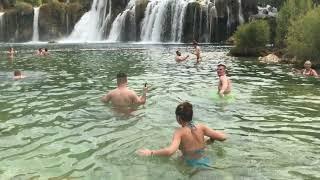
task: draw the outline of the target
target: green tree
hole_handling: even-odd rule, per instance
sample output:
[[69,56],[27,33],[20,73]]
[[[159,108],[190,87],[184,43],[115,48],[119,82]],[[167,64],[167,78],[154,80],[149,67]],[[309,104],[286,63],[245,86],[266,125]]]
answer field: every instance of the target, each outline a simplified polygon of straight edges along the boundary
[[252,48],[263,47],[267,44],[268,44],[270,37],[270,29],[269,25],[267,21],[261,20],[257,20],[259,21],[254,21],[247,24],[242,25],[238,27],[237,31],[235,32],[234,36],[236,47],[243,48]]
[[309,59],[318,60],[318,63],[320,63],[320,34],[319,36],[320,28],[320,7],[318,7],[311,11],[310,11],[304,16],[299,17],[295,22],[294,20],[289,28],[287,39],[288,49],[289,53],[295,55],[299,58],[304,59]]
[[282,7],[279,12],[277,19],[276,39],[276,45],[280,47],[286,46],[285,45],[285,39],[288,32],[288,28],[292,23],[294,21],[300,16],[305,14],[307,12],[313,8],[313,1],[311,0],[288,0],[286,1],[285,1]]

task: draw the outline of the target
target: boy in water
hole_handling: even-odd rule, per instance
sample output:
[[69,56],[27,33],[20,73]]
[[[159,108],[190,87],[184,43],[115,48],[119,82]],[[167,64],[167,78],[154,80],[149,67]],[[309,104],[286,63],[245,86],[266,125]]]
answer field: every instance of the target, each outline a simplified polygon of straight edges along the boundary
[[228,94],[231,93],[231,79],[230,81],[226,74],[226,65],[225,65],[221,63],[219,65],[218,63],[217,70],[217,74],[219,78],[218,93],[220,97],[223,97]]
[[189,56],[190,55],[184,56],[182,56],[180,51],[178,49],[176,52],[176,59],[175,57],[176,62],[181,62],[187,60],[187,59]]
[[173,138],[170,146],[159,150],[140,149],[137,153],[142,156],[150,156],[154,155],[161,156],[170,156],[180,149],[183,155],[184,160],[189,166],[197,168],[206,168],[211,166],[210,163],[209,158],[205,155],[204,151],[206,143],[205,136],[210,137],[210,140],[215,140],[222,141],[226,140],[226,136],[224,133],[216,131],[211,129],[205,125],[200,124],[194,125],[192,120],[193,116],[193,110],[192,105],[188,102],[183,102],[177,106],[175,113],[177,121],[181,127],[176,130],[173,136]]

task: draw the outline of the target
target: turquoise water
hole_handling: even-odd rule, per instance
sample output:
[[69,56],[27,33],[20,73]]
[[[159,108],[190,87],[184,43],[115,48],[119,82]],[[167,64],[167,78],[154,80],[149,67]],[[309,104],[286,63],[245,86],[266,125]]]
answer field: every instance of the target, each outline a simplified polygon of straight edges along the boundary
[[[258,179],[320,179],[320,132],[320,81],[291,75],[289,65],[267,65],[258,63],[255,59],[240,59],[227,56],[228,47],[208,45],[202,46],[203,62],[199,65],[194,65],[195,59],[178,64],[174,61],[174,53],[179,47],[183,54],[191,51],[191,47],[184,45],[103,44],[85,44],[83,45],[48,45],[51,52],[50,57],[34,57],[34,50],[43,45],[13,45],[19,53],[12,59],[8,59],[4,53],[8,46],[1,45],[0,75],[0,179],[146,179]],[[188,100],[194,104],[194,121],[204,123],[215,129],[225,131],[230,139],[208,146],[207,152],[215,169],[211,171],[203,171],[195,173],[180,163],[178,155],[168,158],[155,157],[149,158],[136,156],[136,150],[143,147],[154,149],[169,145],[174,130],[178,125],[175,120],[174,109],[181,100]],[[100,97],[115,87],[115,76],[120,70],[129,74],[129,87],[140,93],[146,81],[151,86],[148,95],[147,103],[131,113],[117,113],[110,107],[100,102]],[[216,97],[217,80],[215,67],[221,60],[229,66],[229,74],[233,82],[233,98],[229,101],[221,101]],[[12,77],[14,69],[20,69],[28,78],[13,82]]]

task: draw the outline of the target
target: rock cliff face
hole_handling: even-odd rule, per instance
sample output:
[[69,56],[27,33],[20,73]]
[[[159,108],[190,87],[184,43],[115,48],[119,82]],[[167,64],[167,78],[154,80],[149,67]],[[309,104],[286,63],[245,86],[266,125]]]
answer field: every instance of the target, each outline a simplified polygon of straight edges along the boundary
[[[103,8],[101,12],[101,18],[98,23],[101,30],[101,40],[110,38],[112,28],[120,28],[114,29],[113,33],[118,31],[119,33],[115,39],[119,41],[160,41],[165,42],[169,41],[190,42],[195,39],[201,42],[219,42],[224,41],[230,37],[240,23],[240,15],[246,22],[252,14],[256,14],[258,10],[256,0],[212,0],[208,1],[204,0],[193,1],[171,0],[159,0],[158,2],[146,0],[61,0],[44,0],[45,3],[40,6],[39,19],[38,23],[40,41],[48,41],[60,39],[71,34],[75,26],[84,14],[92,9]],[[30,4],[6,0],[0,0],[0,12],[5,12],[1,17],[0,13],[0,41],[5,42],[23,42],[31,40],[33,31],[33,19],[34,13],[33,8]],[[110,8],[111,10],[110,17],[106,20]],[[90,7],[95,3],[97,7]],[[134,5],[129,7],[129,6],[133,1]],[[118,16],[118,22],[115,21]]]

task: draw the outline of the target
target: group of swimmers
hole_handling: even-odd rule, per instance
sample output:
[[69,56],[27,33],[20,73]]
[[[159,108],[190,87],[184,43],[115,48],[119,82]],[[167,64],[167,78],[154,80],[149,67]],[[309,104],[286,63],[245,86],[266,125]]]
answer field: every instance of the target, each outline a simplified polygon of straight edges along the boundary
[[[176,108],[175,113],[177,122],[181,127],[175,130],[171,144],[167,147],[158,150],[140,149],[137,153],[141,156],[170,156],[175,153],[179,148],[182,153],[184,161],[187,165],[197,168],[211,168],[211,163],[204,151],[206,144],[211,143],[216,140],[219,141],[225,141],[227,138],[226,134],[222,132],[214,130],[203,124],[195,124],[193,121],[193,107],[191,103],[187,102],[181,102]],[[105,103],[110,103],[116,107],[127,107],[133,105],[142,105],[146,103],[148,89],[147,84],[144,84],[142,96],[138,96],[136,92],[128,88],[127,74],[123,73],[118,73],[116,78],[117,80],[117,88],[109,92],[101,98],[101,101]],[[232,86],[232,82],[227,76],[226,72],[227,68],[225,64],[219,63],[216,70],[219,80],[217,92],[221,98],[231,93]],[[294,70],[306,76],[318,76],[317,72],[311,68],[311,62],[307,61],[304,65],[304,70]],[[200,53],[200,48],[197,42],[192,43],[196,52],[192,53],[196,56],[196,64],[200,63],[201,56]],[[190,56],[182,56],[180,51],[176,51],[175,61],[179,62],[187,60]],[[37,55],[47,55],[48,50],[40,48],[37,53]],[[14,73],[15,78],[20,79],[24,77],[17,69]],[[13,48],[10,48],[9,53],[14,52]]]
[[[49,54],[49,52],[47,48],[38,48],[40,49],[36,50],[35,55],[42,56],[48,56]],[[17,52],[18,51],[15,51],[13,47],[10,47],[7,52],[8,57],[13,58],[14,56]]]
[[[35,55],[40,56],[48,56],[49,54],[48,49],[46,48],[40,48],[37,50],[36,51]],[[22,79],[26,77],[26,76],[21,74],[23,73],[19,70],[15,70],[13,74],[14,74],[14,75],[13,79],[16,80]],[[12,59],[17,52],[18,51],[15,51],[13,47],[10,47],[7,52],[8,57]]]
[[[211,163],[204,151],[206,144],[211,143],[215,140],[222,141],[226,140],[226,135],[222,132],[214,130],[203,124],[194,124],[193,119],[193,108],[191,103],[187,102],[181,102],[176,108],[175,114],[176,116],[176,120],[181,127],[177,129],[174,133],[171,145],[165,148],[157,150],[141,149],[137,151],[140,156],[170,156],[180,149],[183,155],[183,158],[188,166],[196,168],[211,168]],[[116,107],[127,107],[133,105],[141,105],[146,103],[148,88],[146,83],[144,86],[142,95],[138,96],[136,92],[127,87],[128,82],[126,73],[117,73],[117,87],[106,94],[100,99],[105,103],[110,103]],[[231,93],[231,82],[226,75],[226,65],[220,62],[217,66],[217,74],[219,77],[218,94],[222,97]]]

